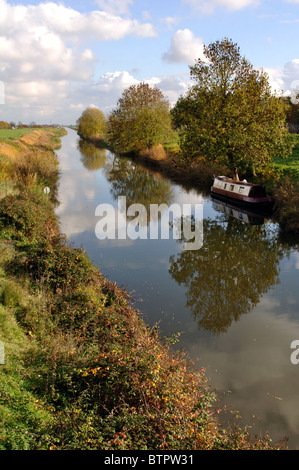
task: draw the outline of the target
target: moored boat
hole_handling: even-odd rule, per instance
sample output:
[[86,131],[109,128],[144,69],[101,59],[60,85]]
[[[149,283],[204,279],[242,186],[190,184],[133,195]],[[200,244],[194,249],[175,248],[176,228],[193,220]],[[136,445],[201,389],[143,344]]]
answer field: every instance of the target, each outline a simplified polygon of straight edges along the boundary
[[216,176],[214,179],[213,185],[211,189],[212,195],[219,198],[233,201],[238,204],[249,205],[256,208],[263,207],[271,207],[273,204],[273,199],[266,195],[265,187],[259,184],[250,183],[245,180],[241,181],[232,179],[225,176]]

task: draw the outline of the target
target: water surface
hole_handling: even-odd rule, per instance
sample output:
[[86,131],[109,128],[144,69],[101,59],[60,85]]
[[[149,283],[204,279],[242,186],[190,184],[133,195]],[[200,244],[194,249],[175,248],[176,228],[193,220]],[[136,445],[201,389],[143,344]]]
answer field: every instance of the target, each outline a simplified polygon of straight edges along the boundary
[[[176,346],[183,349],[206,370],[212,386],[219,396],[220,404],[226,406],[224,417],[239,425],[247,425],[254,434],[269,432],[274,441],[289,435],[289,448],[299,449],[299,365],[293,365],[290,359],[292,351],[290,347],[293,340],[299,339],[299,238],[282,236],[277,225],[271,221],[225,207],[212,199],[203,188],[186,188],[138,165],[128,159],[120,159],[105,149],[99,149],[87,144],[79,145],[77,134],[68,128],[68,135],[62,138],[62,147],[57,153],[60,162],[61,176],[58,196],[60,204],[57,210],[61,223],[61,228],[71,243],[84,248],[93,262],[100,267],[103,274],[127,290],[149,326],[159,325],[163,337],[180,332],[180,339]],[[126,196],[127,205],[139,203],[148,208],[150,204],[203,204],[203,245],[200,250],[184,251],[182,240],[173,239],[99,240],[94,232],[99,219],[94,213],[99,204],[109,203],[117,210],[119,196]]]

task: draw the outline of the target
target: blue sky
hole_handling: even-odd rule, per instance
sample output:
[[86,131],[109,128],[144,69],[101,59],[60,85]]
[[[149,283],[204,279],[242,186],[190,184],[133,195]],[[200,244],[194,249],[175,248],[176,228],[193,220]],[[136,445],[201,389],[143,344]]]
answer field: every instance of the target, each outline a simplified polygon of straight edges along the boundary
[[269,75],[269,79],[274,88],[289,94],[299,86],[299,48],[298,44],[299,0],[103,0],[54,2],[34,0],[0,0],[0,78],[6,92],[0,101],[1,120],[46,123],[57,122],[63,124],[74,123],[87,106],[96,106],[107,114],[114,108],[125,88],[141,81],[157,84],[173,105],[179,96],[190,87],[189,67],[197,58],[202,57],[203,45],[228,36],[239,45],[242,54],[256,67],[262,67]]

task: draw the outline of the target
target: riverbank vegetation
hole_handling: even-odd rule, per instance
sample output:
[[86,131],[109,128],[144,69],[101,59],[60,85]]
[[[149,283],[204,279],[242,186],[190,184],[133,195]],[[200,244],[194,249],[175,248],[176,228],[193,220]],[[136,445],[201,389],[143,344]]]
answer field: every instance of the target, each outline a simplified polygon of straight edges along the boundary
[[[219,425],[214,393],[209,386],[205,372],[191,363],[183,353],[174,353],[171,348],[172,339],[166,340],[160,338],[157,328],[149,329],[132,307],[127,293],[103,277],[99,270],[92,264],[83,250],[71,247],[59,229],[59,224],[54,211],[59,170],[54,151],[64,130],[33,131],[17,141],[0,142],[1,169],[0,196],[0,338],[5,348],[5,363],[0,365],[0,450],[7,450],[102,450],[142,450],[257,449],[280,448],[267,438],[252,438],[242,429],[225,429]],[[50,195],[43,192],[46,184],[51,190]]]

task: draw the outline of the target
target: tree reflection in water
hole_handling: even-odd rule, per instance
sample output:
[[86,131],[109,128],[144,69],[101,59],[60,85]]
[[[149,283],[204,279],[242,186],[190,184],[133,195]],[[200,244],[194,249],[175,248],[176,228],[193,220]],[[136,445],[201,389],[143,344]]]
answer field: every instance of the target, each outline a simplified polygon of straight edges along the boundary
[[[203,221],[203,247],[198,250],[183,251],[179,254],[171,256],[169,272],[175,281],[186,288],[187,305],[198,322],[198,327],[218,334],[224,333],[234,321],[238,321],[241,315],[250,312],[259,302],[263,294],[279,282],[279,263],[288,248],[280,240],[274,225],[268,224],[256,225],[246,224],[224,213],[212,219],[208,218]],[[80,147],[85,167],[92,170],[102,167],[106,177],[110,183],[113,197],[126,196],[126,206],[136,203],[144,205],[149,215],[149,204],[171,204],[174,197],[170,181],[153,172],[143,169],[135,162],[128,158],[121,158],[91,144],[81,143]],[[181,236],[179,243],[183,243],[185,237]]]
[[198,323],[198,328],[208,330],[216,334],[224,333],[234,321],[238,321],[241,315],[250,312],[259,302],[263,294],[267,292],[271,287],[279,283],[279,263],[285,253],[275,230],[271,224],[259,225],[249,225],[227,216],[218,216],[214,219],[204,219],[203,228],[204,243],[202,249],[195,251],[182,251],[179,255],[170,257],[170,274],[177,283],[186,287],[187,304]]
[[[107,178],[111,185],[111,192],[115,200],[120,196],[125,196],[127,206],[137,203],[145,206],[148,216],[150,213],[150,204],[166,204],[168,207],[173,199],[173,194],[170,181],[167,180],[159,174],[143,169],[140,172],[140,166],[130,159],[110,154],[107,158],[107,162],[104,171]],[[149,218],[146,222],[149,223]]]
[[93,144],[80,139],[78,143],[78,147],[82,155],[81,160],[84,166],[87,170],[94,171],[98,170],[104,167],[106,163],[106,148],[97,147]]

